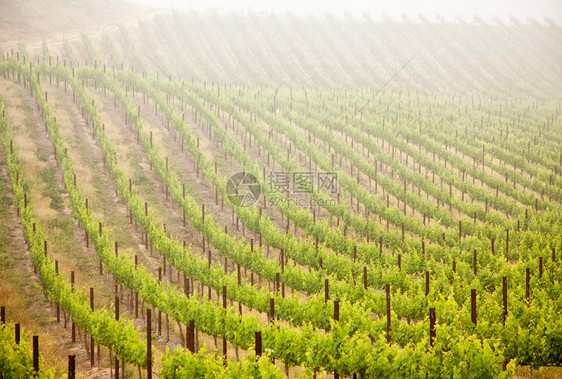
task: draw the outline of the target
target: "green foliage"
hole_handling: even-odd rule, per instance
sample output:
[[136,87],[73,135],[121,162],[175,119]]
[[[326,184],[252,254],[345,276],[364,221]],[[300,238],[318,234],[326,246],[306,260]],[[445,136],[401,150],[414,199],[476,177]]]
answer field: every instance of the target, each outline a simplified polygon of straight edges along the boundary
[[178,379],[183,378],[235,378],[277,379],[285,377],[267,358],[263,356],[258,359],[252,354],[238,362],[229,362],[225,365],[222,357],[216,357],[210,354],[208,354],[204,348],[197,353],[193,354],[187,350],[181,349],[176,349],[172,355],[168,349],[162,360],[162,370],[160,374],[162,378]]
[[55,378],[54,370],[44,370],[42,355],[39,356],[39,371],[37,376],[33,368],[33,357],[30,339],[24,330],[20,330],[20,343],[16,344],[14,339],[15,331],[13,327],[0,323],[0,373],[3,378],[10,379],[33,377],[41,379]]
[[[269,297],[275,297],[277,316],[300,329],[275,324],[267,329],[250,316],[237,316],[233,309],[225,310],[209,302],[186,298],[176,290],[161,285],[142,269],[134,270],[130,262],[114,258],[108,234],[97,234],[97,221],[84,208],[80,190],[71,184],[72,162],[59,153],[75,216],[87,229],[106,268],[123,284],[137,291],[146,301],[184,323],[194,319],[198,329],[214,336],[224,336],[236,346],[251,348],[255,330],[262,330],[266,354],[292,364],[348,374],[356,372],[369,377],[411,377],[415,376],[456,377],[510,377],[516,362],[534,366],[560,363],[560,264],[546,261],[544,278],[537,278],[538,256],[547,259],[551,247],[560,250],[561,213],[544,200],[537,203],[542,214],[523,218],[521,205],[534,205],[534,199],[462,161],[442,146],[445,135],[414,133],[399,125],[392,130],[356,120],[341,131],[361,144],[403,179],[462,212],[463,230],[469,237],[459,241],[456,221],[447,210],[403,191],[401,184],[382,175],[341,140],[334,141],[333,149],[396,198],[437,221],[427,228],[363,190],[348,172],[337,172],[343,188],[371,212],[416,236],[403,238],[396,232],[388,232],[351,211],[345,201],[325,208],[358,233],[376,240],[382,236],[386,247],[402,255],[402,270],[397,270],[395,254],[380,255],[376,244],[352,242],[344,232],[314,220],[308,210],[282,205],[277,208],[312,237],[302,241],[277,229],[269,219],[260,217],[257,207],[232,209],[248,228],[261,234],[268,245],[285,249],[286,256],[298,263],[315,269],[311,272],[289,265],[282,270],[278,263],[264,258],[261,249],[251,250],[246,241],[232,238],[208,215],[203,223],[197,199],[182,196],[182,178],[173,169],[167,170],[157,148],[153,147],[123,87],[133,88],[152,98],[183,138],[203,173],[224,196],[224,183],[194,142],[194,137],[168,101],[169,93],[191,105],[209,122],[213,132],[244,169],[261,179],[260,167],[226,137],[227,131],[207,106],[210,101],[229,113],[288,171],[302,169],[295,158],[286,158],[261,130],[256,114],[278,134],[283,134],[323,170],[331,169],[328,157],[310,137],[326,141],[332,133],[317,124],[344,125],[343,116],[325,115],[317,110],[310,120],[309,100],[282,112],[291,123],[270,113],[261,100],[242,95],[222,96],[196,86],[180,88],[166,80],[147,80],[128,72],[105,73],[100,69],[76,69],[76,78],[102,83],[122,105],[139,132],[152,164],[192,223],[224,255],[271,281],[280,271],[282,282],[298,290],[322,293],[322,279],[330,278],[330,295],[340,299],[340,323],[333,323],[332,302],[324,303],[320,295],[303,302],[289,296],[284,298],[245,284],[238,286],[236,275],[225,275],[220,267],[210,267],[175,240],[167,237],[151,212],[144,217],[144,201],[128,189],[128,180],[117,167],[114,148],[101,128],[101,120],[82,85],[68,69],[41,64],[34,72],[54,74],[72,86],[92,125],[119,192],[154,245],[178,270],[216,289],[226,284],[228,296],[259,311],[267,312]],[[488,201],[493,209],[487,213],[444,192],[377,147],[374,138],[381,138],[400,148],[449,183],[479,201]],[[227,375],[230,371],[208,356],[180,354],[166,355],[167,375]],[[456,177],[396,136],[398,132],[408,135],[408,140],[435,152],[458,168],[512,197],[506,199]],[[489,249],[491,238],[495,238],[498,246],[505,229],[515,227],[500,212],[519,216],[523,229],[513,237],[509,256],[492,255]],[[384,315],[385,297],[378,290],[390,282],[392,290],[391,344],[386,344],[386,322],[371,315]],[[504,330],[500,294],[502,274],[507,276],[509,285],[509,313]],[[428,346],[428,307],[435,307],[438,321],[435,347]],[[478,322],[475,326],[470,319],[470,288],[477,289]],[[65,146],[57,126],[46,123],[58,152]],[[531,300],[525,300],[525,264],[533,270]],[[238,367],[262,374],[268,372],[266,359],[258,369],[251,360]],[[454,145],[470,157],[478,153],[465,141],[455,141]],[[361,277],[363,266],[368,266],[368,291],[354,281]],[[472,249],[478,249],[478,275],[472,273]],[[426,297],[423,276],[426,270],[431,273],[431,289]],[[22,71],[29,81],[35,77],[11,60],[6,66]],[[433,242],[422,256],[420,238]],[[524,260],[510,266],[504,259],[519,256]],[[327,193],[313,192],[313,199],[328,200]],[[555,185],[547,188],[549,196],[560,196]],[[293,121],[309,133],[307,137],[292,126]],[[511,160],[513,156],[498,149],[495,153]],[[482,224],[470,222],[474,210]],[[526,178],[514,176],[516,182],[529,184]],[[531,186],[541,189],[544,185],[537,179]],[[273,190],[264,189],[268,196],[279,195]],[[49,115],[48,104],[40,104],[45,113]],[[451,270],[452,258],[456,263],[456,273]],[[320,244],[317,250],[313,238],[318,237]],[[501,370],[502,362],[507,362],[506,371]],[[415,320],[411,326],[403,317]],[[33,90],[42,93],[36,82]]]

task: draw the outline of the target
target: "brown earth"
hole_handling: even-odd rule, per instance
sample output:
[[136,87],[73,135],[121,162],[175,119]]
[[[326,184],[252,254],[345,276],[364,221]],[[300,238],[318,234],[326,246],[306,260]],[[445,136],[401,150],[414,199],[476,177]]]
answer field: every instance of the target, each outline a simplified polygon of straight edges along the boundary
[[41,44],[43,38],[49,43],[78,35],[84,31],[90,34],[94,31],[103,33],[104,29],[152,15],[157,9],[129,2],[117,0],[94,0],[84,1],[62,0],[46,0],[42,1],[24,0],[20,1],[0,0],[0,44],[7,50],[17,47],[17,42]]

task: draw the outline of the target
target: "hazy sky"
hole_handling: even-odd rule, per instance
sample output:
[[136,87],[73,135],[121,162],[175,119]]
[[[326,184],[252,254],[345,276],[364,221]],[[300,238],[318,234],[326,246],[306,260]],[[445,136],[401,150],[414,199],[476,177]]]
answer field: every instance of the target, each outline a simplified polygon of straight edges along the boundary
[[507,21],[511,15],[523,21],[530,17],[542,22],[545,15],[562,25],[562,0],[413,0],[386,0],[382,1],[354,0],[212,0],[132,0],[139,3],[155,5],[166,8],[199,10],[208,9],[219,9],[225,11],[246,11],[283,13],[290,11],[299,14],[321,14],[327,12],[337,16],[343,16],[346,12],[358,17],[365,13],[369,14],[374,19],[380,19],[382,13],[398,21],[403,14],[413,21],[417,21],[419,12],[433,20],[437,14],[449,20],[459,17],[467,21],[471,21],[475,13],[487,20],[495,16]]

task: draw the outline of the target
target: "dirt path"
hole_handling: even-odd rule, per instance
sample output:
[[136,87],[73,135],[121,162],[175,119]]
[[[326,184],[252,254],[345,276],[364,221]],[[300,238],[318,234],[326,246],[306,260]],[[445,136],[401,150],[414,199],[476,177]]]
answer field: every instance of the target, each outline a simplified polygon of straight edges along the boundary
[[[13,128],[14,143],[17,148],[24,174],[22,179],[26,181],[29,190],[29,197],[37,217],[46,234],[49,256],[53,261],[58,261],[61,274],[69,279],[70,272],[74,270],[77,289],[93,287],[96,294],[102,293],[103,285],[99,285],[94,277],[95,265],[83,245],[83,237],[65,204],[67,196],[61,185],[62,178],[60,170],[54,161],[54,151],[46,135],[44,125],[32,99],[28,97],[23,89],[12,83],[2,81],[2,93],[8,117]],[[61,324],[56,324],[55,309],[39,290],[40,282],[30,260],[19,220],[12,206],[10,212],[6,212],[1,219],[6,228],[10,248],[6,252],[7,260],[12,263],[12,270],[2,270],[2,280],[0,280],[0,302],[7,305],[9,309],[20,309],[13,317],[40,335],[42,351],[46,359],[45,367],[53,367],[61,373],[67,369],[67,355],[76,354],[77,372],[89,377],[91,372],[90,363],[86,351],[80,342],[71,343],[70,322],[63,321],[66,317],[61,311]],[[2,183],[6,183],[5,188],[11,190],[7,181],[6,172],[7,168],[2,166]],[[13,203],[13,194],[8,191],[3,199],[10,199],[5,203]],[[101,296],[96,296],[96,306],[104,306]],[[99,375],[104,375],[104,370],[96,371]],[[77,332],[77,338],[84,337]]]
[[[93,96],[104,122],[106,132],[116,147],[116,152],[120,168],[130,176],[134,178],[133,182],[142,177],[142,185],[136,185],[135,189],[144,199],[150,199],[149,207],[155,211],[158,219],[162,221],[167,221],[168,230],[172,235],[174,230],[179,230],[181,236],[190,235],[199,236],[199,232],[192,229],[188,224],[185,228],[181,226],[181,216],[171,199],[171,195],[166,199],[161,180],[154,171],[150,171],[150,167],[144,147],[136,142],[136,133],[133,127],[124,125],[124,117],[119,105],[116,109],[110,95],[105,96],[100,88],[96,91],[90,86],[89,91]],[[160,114],[156,116],[150,104],[144,104],[142,96],[135,96],[136,105],[141,105],[142,109],[143,124],[148,133],[152,132],[154,145],[161,149],[162,154],[168,153],[171,163],[186,154],[181,152],[179,139],[172,143],[175,132],[166,130],[165,121]],[[217,208],[221,206],[215,204],[212,191],[200,190],[210,185],[201,176],[193,179],[193,171],[188,171],[186,176],[200,184],[195,191],[197,192],[196,197],[206,204]],[[213,338],[201,336],[201,344],[206,344],[210,350],[222,354],[222,349],[216,346]],[[250,312],[263,322],[267,323],[267,315],[242,306],[242,312],[246,314]],[[230,360],[236,360],[238,355],[229,343],[228,356]],[[212,249],[213,259],[222,263],[221,254]],[[218,302],[222,300],[213,289],[211,293],[211,299]],[[239,356],[245,356],[247,352],[239,350]],[[229,263],[227,271],[232,271],[232,267]],[[237,306],[236,302],[230,301],[231,305]],[[207,289],[204,290],[205,296],[207,296]],[[249,282],[249,272],[246,278]],[[221,214],[217,209],[217,214]]]
[[[185,228],[181,226],[181,216],[176,207],[172,206],[171,194],[167,201],[161,181],[154,171],[150,171],[150,164],[147,159],[144,148],[136,143],[136,135],[131,126],[125,126],[123,115],[119,108],[115,108],[111,96],[104,96],[101,91],[96,91],[90,87],[89,92],[93,97],[103,121],[105,130],[115,147],[120,169],[132,177],[135,188],[139,195],[149,201],[149,207],[163,224],[167,224],[167,229],[171,235],[197,235],[201,234],[193,230],[189,227]],[[131,240],[136,241],[136,247],[132,248],[139,255],[139,262],[146,266],[154,276],[162,265],[162,256],[155,251],[146,251],[142,239],[141,229],[136,227],[130,231],[130,225],[122,224],[115,226],[114,232],[123,232],[121,228],[131,235]],[[163,325],[161,348],[170,347],[172,350],[180,346],[180,333],[174,320],[169,318],[170,332],[170,339],[167,343],[165,327]],[[217,341],[212,337],[198,331],[197,346],[207,346],[207,351],[222,354],[220,340]],[[167,275],[163,275],[163,280],[175,286],[180,285],[183,289],[183,282],[177,280],[177,271],[168,266]],[[237,354],[229,342],[228,355],[230,360],[235,361],[238,356],[246,356],[248,352],[239,350]],[[105,196],[109,198],[116,197],[114,187],[105,187],[112,188]],[[218,303],[220,299],[214,289],[211,293],[211,298]],[[91,132],[85,130],[77,133],[82,136],[87,135],[91,139]],[[93,148],[100,157],[102,152],[97,145]],[[128,220],[127,214],[123,214],[118,218],[122,220]],[[248,313],[248,309],[244,308],[244,313]],[[109,179],[109,172],[104,175]],[[107,186],[115,186],[112,182]],[[196,288],[200,286],[195,281]],[[163,315],[163,323],[166,323],[165,319]],[[83,155],[84,149],[80,149]],[[118,202],[123,202],[119,198]]]

